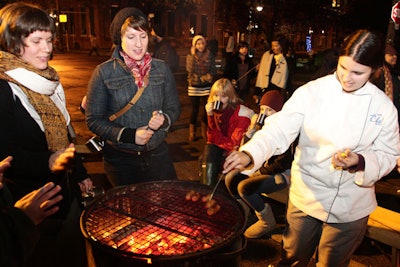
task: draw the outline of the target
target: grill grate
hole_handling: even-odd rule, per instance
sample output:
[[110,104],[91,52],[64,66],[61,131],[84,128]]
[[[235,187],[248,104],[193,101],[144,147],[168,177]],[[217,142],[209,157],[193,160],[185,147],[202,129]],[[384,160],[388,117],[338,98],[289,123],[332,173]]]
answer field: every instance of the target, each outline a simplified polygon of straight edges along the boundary
[[184,198],[189,190],[194,190],[203,195],[211,193],[210,187],[191,182],[181,181],[163,181],[158,182],[145,183],[128,186],[111,190],[98,199],[83,212],[81,219],[81,227],[84,234],[94,243],[114,250],[127,256],[138,257],[142,256],[159,257],[188,257],[194,254],[207,253],[227,244],[240,234],[243,229],[245,221],[243,211],[236,201],[229,196],[220,192],[213,197],[221,206],[221,210],[212,216],[208,215],[202,201],[193,202]]

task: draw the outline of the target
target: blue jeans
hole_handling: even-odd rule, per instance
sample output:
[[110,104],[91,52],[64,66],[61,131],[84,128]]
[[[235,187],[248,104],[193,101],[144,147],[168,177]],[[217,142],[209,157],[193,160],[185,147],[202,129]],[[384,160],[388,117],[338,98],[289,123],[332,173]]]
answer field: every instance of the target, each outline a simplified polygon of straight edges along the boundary
[[[227,174],[225,178],[225,184],[232,196],[239,197],[246,201],[250,207],[259,212],[263,210],[265,206],[264,202],[260,195],[262,192],[267,194],[279,191],[287,187],[286,179],[281,173],[269,175],[265,175],[249,176],[242,174],[238,171],[234,171]],[[285,171],[285,175],[290,176],[290,170]]]
[[103,150],[104,156],[104,168],[108,179],[112,186],[118,186],[150,181],[169,180],[177,179],[177,175],[173,165],[172,159],[170,155],[167,143],[163,141],[156,149],[142,153],[134,153],[116,150],[106,144]]

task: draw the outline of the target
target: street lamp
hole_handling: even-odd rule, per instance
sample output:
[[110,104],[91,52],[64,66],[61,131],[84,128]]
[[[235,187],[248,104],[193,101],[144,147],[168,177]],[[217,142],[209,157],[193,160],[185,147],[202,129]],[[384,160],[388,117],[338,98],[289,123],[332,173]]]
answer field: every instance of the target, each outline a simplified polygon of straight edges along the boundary
[[264,7],[262,3],[262,0],[261,2],[257,1],[255,3],[255,7],[258,12],[259,12],[263,11],[263,7]]
[[251,44],[252,34],[253,29],[258,29],[259,27],[257,20],[253,20],[253,11],[254,8],[257,12],[262,12],[264,7],[263,4],[262,0],[255,0],[254,2],[252,1],[248,2],[249,4],[249,23],[246,29],[248,32],[248,43]]

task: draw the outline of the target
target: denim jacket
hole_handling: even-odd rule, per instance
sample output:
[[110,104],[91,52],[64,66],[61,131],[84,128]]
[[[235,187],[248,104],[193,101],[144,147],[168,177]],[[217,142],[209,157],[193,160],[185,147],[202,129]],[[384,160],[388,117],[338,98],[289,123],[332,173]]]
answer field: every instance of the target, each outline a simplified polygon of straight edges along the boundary
[[[181,109],[175,79],[167,65],[163,61],[153,58],[151,63],[151,67],[148,86],[144,89],[143,93],[136,103],[125,113],[114,121],[109,121],[109,116],[121,110],[133,97],[138,89],[131,71],[124,62],[120,55],[121,47],[118,45],[109,60],[97,66],[93,73],[88,86],[86,120],[89,129],[106,141],[110,145],[119,150],[134,151],[152,150],[162,143],[166,137],[169,127],[180,117]],[[124,143],[118,142],[122,132],[125,128],[131,128],[135,130],[140,127],[146,126],[152,116],[152,112],[158,110],[162,110],[165,115],[165,124],[156,132],[145,146],[128,143]]]

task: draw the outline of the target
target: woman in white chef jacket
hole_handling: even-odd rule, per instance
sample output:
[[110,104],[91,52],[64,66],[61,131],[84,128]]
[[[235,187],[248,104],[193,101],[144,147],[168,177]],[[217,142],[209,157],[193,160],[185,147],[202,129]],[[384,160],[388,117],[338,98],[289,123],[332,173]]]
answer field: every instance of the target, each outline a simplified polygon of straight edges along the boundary
[[224,165],[224,173],[237,168],[246,174],[254,172],[271,156],[283,153],[299,134],[299,140],[291,170],[291,183],[287,215],[287,227],[283,236],[283,258],[278,266],[306,266],[318,246],[318,266],[348,266],[351,256],[362,240],[365,233],[369,214],[377,207],[374,185],[379,179],[393,170],[400,155],[399,128],[396,109],[390,99],[380,90],[368,81],[372,73],[382,64],[384,47],[380,36],[368,30],[358,30],[348,36],[344,41],[340,50],[337,69],[335,73],[310,82],[297,89],[281,111],[267,118],[263,128],[256,133],[250,141],[228,156]]

